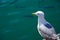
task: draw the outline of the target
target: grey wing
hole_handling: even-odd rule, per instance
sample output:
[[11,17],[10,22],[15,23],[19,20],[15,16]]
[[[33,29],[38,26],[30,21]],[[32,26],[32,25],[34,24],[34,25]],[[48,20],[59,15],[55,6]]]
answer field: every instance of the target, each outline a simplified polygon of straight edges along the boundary
[[48,26],[52,27],[50,29],[54,35],[55,34],[56,34],[54,27],[48,22],[47,21]]
[[56,34],[55,29],[53,27],[50,29],[53,33],[54,34]]
[[44,24],[47,28],[51,30],[54,34],[56,34],[55,30],[51,24],[47,22],[48,23]]
[[[41,25],[41,29],[40,27],[39,29],[42,33],[48,37],[51,37],[54,31],[53,28],[51,29],[46,28],[44,25]],[[53,30],[53,31],[52,32],[52,30]]]

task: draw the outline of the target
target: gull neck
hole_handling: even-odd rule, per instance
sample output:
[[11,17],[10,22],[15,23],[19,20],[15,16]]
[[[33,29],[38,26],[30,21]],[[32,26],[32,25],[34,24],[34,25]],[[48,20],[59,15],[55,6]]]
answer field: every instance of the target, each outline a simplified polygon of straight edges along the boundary
[[38,22],[39,26],[41,24],[46,24],[46,21],[44,17],[38,16]]

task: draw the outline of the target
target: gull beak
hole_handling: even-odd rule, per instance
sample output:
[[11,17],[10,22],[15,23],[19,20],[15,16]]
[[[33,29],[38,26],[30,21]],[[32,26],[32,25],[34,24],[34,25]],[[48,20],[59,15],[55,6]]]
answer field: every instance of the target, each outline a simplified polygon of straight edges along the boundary
[[32,16],[35,16],[35,13],[32,13]]

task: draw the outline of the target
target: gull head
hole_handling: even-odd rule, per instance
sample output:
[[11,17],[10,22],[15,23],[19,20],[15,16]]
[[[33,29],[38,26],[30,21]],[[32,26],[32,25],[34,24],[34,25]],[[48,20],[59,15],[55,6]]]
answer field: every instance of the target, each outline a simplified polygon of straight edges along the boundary
[[44,12],[42,11],[38,11],[34,13],[31,14],[34,15],[39,16],[42,17],[40,16],[44,17]]

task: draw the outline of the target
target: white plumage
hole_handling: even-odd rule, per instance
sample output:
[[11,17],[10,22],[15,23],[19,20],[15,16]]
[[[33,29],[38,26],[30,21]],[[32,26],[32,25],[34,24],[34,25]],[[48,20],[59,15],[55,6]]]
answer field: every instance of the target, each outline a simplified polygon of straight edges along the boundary
[[33,14],[38,16],[38,23],[37,28],[40,35],[44,38],[48,38],[57,39],[55,30],[54,29],[52,25],[45,20],[44,16],[44,12],[40,11],[35,12],[37,13],[33,13]]

